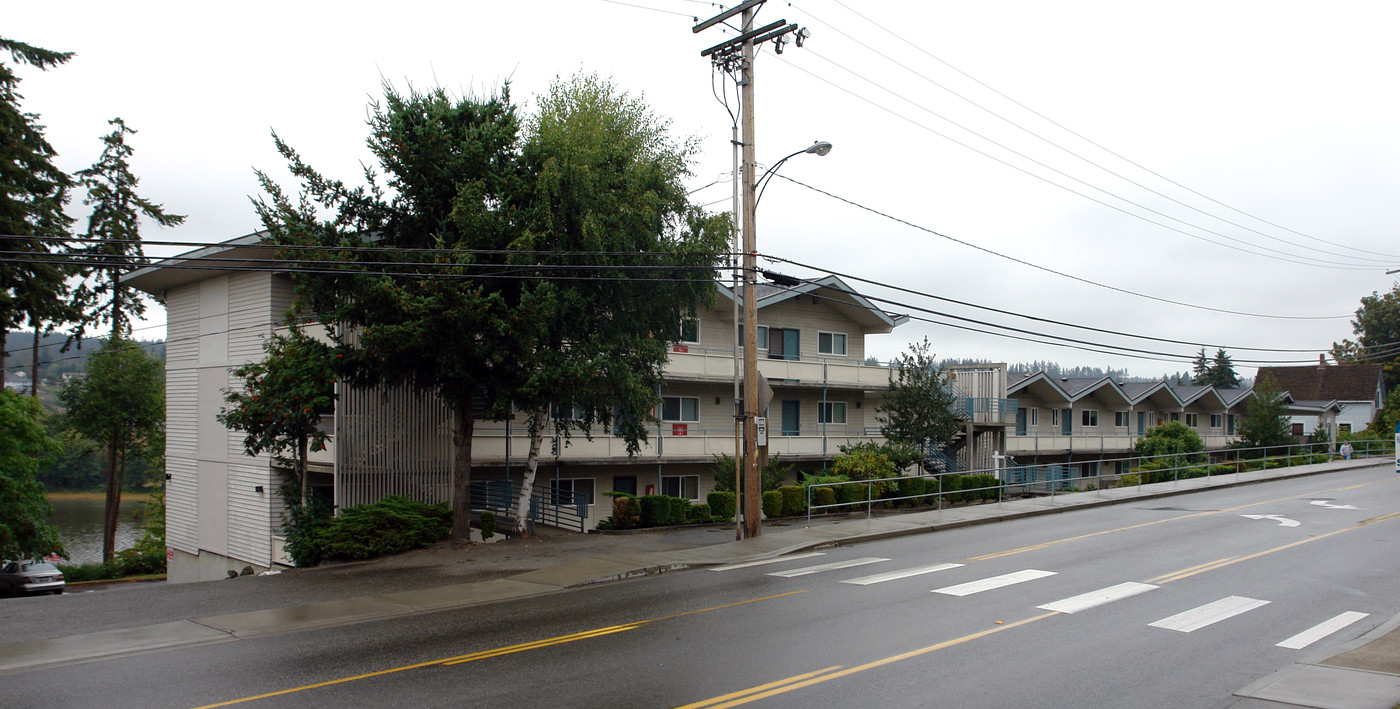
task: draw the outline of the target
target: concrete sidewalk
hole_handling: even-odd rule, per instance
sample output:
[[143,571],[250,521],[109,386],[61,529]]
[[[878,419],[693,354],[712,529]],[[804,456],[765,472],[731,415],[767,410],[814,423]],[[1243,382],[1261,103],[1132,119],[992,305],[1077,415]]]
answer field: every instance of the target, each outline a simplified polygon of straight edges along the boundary
[[[358,596],[350,595],[312,603],[203,615],[212,608],[229,609],[229,604],[209,606],[188,599],[188,614],[181,619],[0,645],[0,672],[97,660],[129,654],[232,641],[265,635],[464,607],[559,592],[575,587],[686,568],[766,559],[818,547],[862,542],[1078,509],[1184,494],[1202,490],[1353,469],[1392,465],[1391,461],[1357,460],[1145,485],[1011,500],[1005,502],[908,513],[889,513],[869,518],[813,519],[811,527],[766,524],[764,534],[754,539],[721,542],[724,533],[686,537],[707,543],[684,549],[641,550],[621,536],[589,535],[594,549],[615,547],[618,553],[591,553],[507,577]],[[1399,618],[1369,634],[1356,647],[1319,663],[1297,664],[1240,691],[1225,707],[1303,706],[1328,708],[1393,707],[1400,698],[1400,623]],[[206,584],[186,584],[165,588],[198,590]]]

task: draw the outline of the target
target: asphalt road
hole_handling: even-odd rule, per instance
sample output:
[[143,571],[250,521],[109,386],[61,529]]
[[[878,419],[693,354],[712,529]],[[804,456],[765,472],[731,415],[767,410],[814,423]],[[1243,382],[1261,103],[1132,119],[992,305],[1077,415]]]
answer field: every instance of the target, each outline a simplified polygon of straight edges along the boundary
[[1399,613],[1400,478],[1382,467],[1226,489],[830,549],[752,566],[676,572],[519,601],[5,675],[3,685],[41,690],[7,695],[6,706],[198,707],[225,702],[250,707],[402,706],[657,707],[678,706],[1107,707],[1214,707],[1243,685],[1295,661],[1328,654]]

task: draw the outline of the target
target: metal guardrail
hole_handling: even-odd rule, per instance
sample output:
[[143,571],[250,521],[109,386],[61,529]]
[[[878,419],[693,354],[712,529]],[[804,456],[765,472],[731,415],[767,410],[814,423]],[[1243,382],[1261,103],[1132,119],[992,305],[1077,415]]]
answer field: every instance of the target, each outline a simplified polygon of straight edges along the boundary
[[[813,511],[865,507],[869,518],[875,504],[933,498],[938,510],[942,509],[945,496],[987,493],[979,496],[1001,502],[1007,496],[1026,496],[1076,490],[1081,481],[1092,481],[1094,489],[1102,488],[1107,478],[1120,483],[1126,480],[1140,487],[1149,476],[1163,482],[1325,462],[1341,458],[1336,443],[1309,443],[1276,446],[1128,457],[1043,465],[1025,465],[941,474],[813,484],[806,487],[808,527]],[[1388,440],[1351,441],[1354,459],[1390,457],[1395,456],[1396,442]],[[821,505],[813,505],[814,490],[824,487],[836,489],[839,501],[841,488],[850,486],[864,487],[864,499]],[[876,490],[897,489],[899,482],[913,477],[935,483],[936,490],[916,495],[877,496]],[[996,485],[944,491],[943,479],[949,475],[965,476],[988,475],[998,478]],[[1126,462],[1127,472],[1074,476],[1071,469],[1089,463],[1096,464],[1101,472],[1104,464]]]
[[[535,485],[532,490],[528,520],[532,523],[540,523],[559,528],[585,532],[589,498],[586,494],[557,489],[546,485]],[[514,514],[519,490],[510,480],[472,480],[470,486],[473,510],[490,511],[502,521],[515,522]]]

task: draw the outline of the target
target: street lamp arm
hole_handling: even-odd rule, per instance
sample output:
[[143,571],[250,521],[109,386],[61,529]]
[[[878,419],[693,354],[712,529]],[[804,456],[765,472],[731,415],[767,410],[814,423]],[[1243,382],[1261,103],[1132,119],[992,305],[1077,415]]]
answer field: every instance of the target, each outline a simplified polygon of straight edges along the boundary
[[812,145],[783,157],[765,172],[763,176],[759,178],[756,184],[758,192],[755,202],[755,210],[760,201],[764,191],[779,167],[791,158],[804,153],[825,156],[831,151],[832,144],[826,141],[816,141]]

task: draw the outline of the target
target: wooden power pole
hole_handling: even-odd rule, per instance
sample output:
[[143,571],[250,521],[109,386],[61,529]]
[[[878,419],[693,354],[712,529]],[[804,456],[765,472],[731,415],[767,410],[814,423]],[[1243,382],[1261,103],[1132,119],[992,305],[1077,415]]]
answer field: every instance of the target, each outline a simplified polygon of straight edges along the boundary
[[760,533],[761,497],[756,422],[759,406],[759,391],[757,365],[756,286],[756,232],[754,214],[756,209],[755,170],[754,101],[755,91],[754,46],[770,40],[784,43],[786,34],[797,30],[797,25],[782,20],[754,29],[755,14],[766,0],[749,0],[694,26],[693,31],[697,33],[740,14],[742,22],[737,36],[702,51],[701,56],[710,58],[718,68],[738,74],[736,80],[741,86],[742,166],[742,201],[743,343],[743,455],[742,474],[736,482],[739,489],[739,538],[757,537]]

